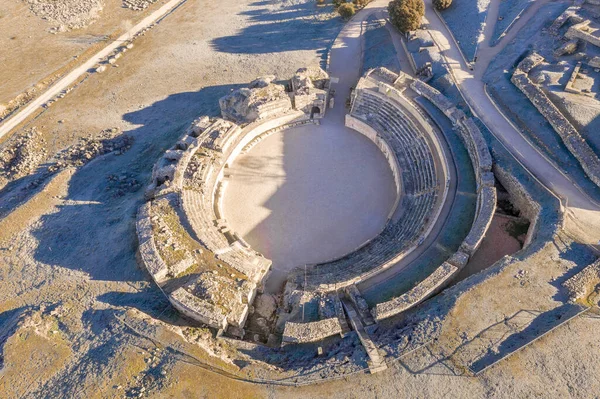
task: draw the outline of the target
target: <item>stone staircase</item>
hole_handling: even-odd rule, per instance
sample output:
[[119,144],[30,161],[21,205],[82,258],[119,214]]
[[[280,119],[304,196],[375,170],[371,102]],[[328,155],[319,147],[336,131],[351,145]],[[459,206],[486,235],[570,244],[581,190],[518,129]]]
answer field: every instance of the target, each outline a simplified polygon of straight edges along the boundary
[[352,327],[356,332],[370,359],[368,363],[371,374],[388,369],[384,359],[380,354],[378,349],[371,339],[364,327],[363,323],[360,318],[358,313],[351,301],[344,297],[341,301],[350,321]]

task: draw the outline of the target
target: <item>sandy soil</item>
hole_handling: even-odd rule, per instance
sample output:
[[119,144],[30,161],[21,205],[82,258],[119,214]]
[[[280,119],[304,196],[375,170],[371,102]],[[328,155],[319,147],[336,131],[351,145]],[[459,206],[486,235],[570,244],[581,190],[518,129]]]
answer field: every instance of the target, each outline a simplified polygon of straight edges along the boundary
[[224,202],[225,215],[234,230],[243,235],[253,247],[273,261],[273,270],[286,272],[299,265],[323,262],[346,254],[377,235],[383,229],[395,199],[395,184],[387,161],[379,150],[370,140],[356,132],[325,120],[322,126],[306,125],[287,130],[268,137],[234,162]]
[[0,79],[0,104],[5,104],[30,88],[36,86],[38,91],[71,68],[99,48],[104,46],[107,40],[118,37],[120,31],[124,31],[147,14],[162,5],[165,1],[159,1],[143,11],[133,11],[122,7],[122,0],[103,0],[103,7],[98,19],[86,27],[56,34],[48,34],[53,24],[36,16],[29,10],[27,2],[19,0],[8,0],[0,3],[0,22],[2,29],[0,36],[0,68],[3,72],[3,76],[10,76],[10,79]]

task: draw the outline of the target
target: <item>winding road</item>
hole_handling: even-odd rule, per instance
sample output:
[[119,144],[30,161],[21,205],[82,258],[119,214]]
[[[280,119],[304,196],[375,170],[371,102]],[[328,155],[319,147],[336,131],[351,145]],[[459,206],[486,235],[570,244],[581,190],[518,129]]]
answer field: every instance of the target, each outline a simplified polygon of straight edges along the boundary
[[505,48],[517,35],[519,31],[549,0],[540,0],[528,9],[496,46],[491,47],[490,43],[494,30],[494,23],[497,19],[499,5],[497,1],[491,3],[487,21],[493,21],[485,27],[482,38],[480,38],[477,62],[473,67],[466,64],[457,44],[430,2],[426,2],[426,26],[440,50],[454,79],[457,86],[474,114],[481,120],[504,147],[512,154],[515,159],[547,188],[559,198],[566,209],[567,220],[567,229],[581,241],[595,245],[600,238],[597,233],[591,234],[600,221],[600,204],[593,199],[535,146],[521,132],[499,109],[486,92],[485,84],[481,79],[493,58]]
[[[568,232],[579,241],[588,244],[596,244],[600,238],[599,234],[590,234],[600,222],[600,204],[593,199],[550,160],[538,150],[500,110],[487,93],[482,77],[492,60],[510,42],[515,38],[519,31],[549,0],[540,0],[528,9],[512,27],[496,46],[491,47],[490,43],[498,16],[499,2],[494,0],[490,6],[487,24],[479,41],[477,65],[467,63],[451,33],[429,0],[426,3],[424,27],[428,29],[437,45],[456,84],[474,114],[487,126],[490,131],[518,162],[555,195],[559,198],[567,216],[565,226]],[[332,77],[340,79],[335,86],[339,99],[345,99],[349,94],[350,87],[357,83],[360,72],[360,60],[362,60],[362,29],[363,21],[372,14],[383,16],[389,0],[376,0],[354,16],[342,30],[333,45],[330,54],[329,72]],[[410,254],[411,259],[421,256],[428,247],[434,244],[436,232],[432,231],[426,243]],[[385,274],[401,272],[406,262],[401,261]],[[391,32],[395,48],[399,52],[400,33]],[[377,284],[377,279],[373,279],[373,283],[364,280],[362,288]],[[409,69],[406,73],[413,74]],[[436,230],[442,227],[436,226]]]

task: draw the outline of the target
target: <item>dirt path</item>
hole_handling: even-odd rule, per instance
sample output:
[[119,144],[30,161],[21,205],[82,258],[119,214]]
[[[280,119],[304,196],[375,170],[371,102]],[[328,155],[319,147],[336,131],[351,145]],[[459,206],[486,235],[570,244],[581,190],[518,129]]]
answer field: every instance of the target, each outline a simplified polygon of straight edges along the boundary
[[25,107],[0,125],[0,139],[4,136],[35,112],[45,103],[74,83],[77,79],[105,58],[112,52],[135,35],[169,13],[186,0],[172,0],[151,14],[96,54],[87,61],[69,73],[53,85],[44,93],[35,99]]
[[[571,207],[596,211],[600,211],[600,205],[592,199],[529,141],[520,132],[501,112],[486,93],[485,86],[481,79],[481,75],[495,54],[503,48],[536,11],[538,7],[532,7],[513,28],[500,45],[493,48],[483,46],[476,71],[471,71],[462,59],[458,45],[454,41],[443,23],[434,11],[431,2],[426,2],[426,16],[428,28],[446,60],[449,68],[459,89],[475,115],[481,119],[492,133],[520,163],[547,187]],[[493,31],[492,26],[484,32],[489,36]],[[490,37],[486,36],[482,43],[489,43]]]
[[[343,123],[344,117],[346,113],[345,102],[350,93],[350,88],[355,85],[360,77],[362,54],[362,30],[363,22],[370,16],[374,14],[380,18],[384,13],[389,1],[383,0],[378,0],[371,3],[352,18],[341,31],[331,49],[330,58],[329,72],[332,77],[340,80],[336,83],[331,84],[336,91],[336,101],[334,109],[329,111],[330,122]],[[361,283],[360,289],[367,289],[380,283],[399,273],[437,242],[439,236],[451,211],[456,188],[456,171],[453,164],[449,171],[451,183],[447,200],[442,205],[442,210],[425,241],[402,260],[388,268],[384,272],[371,277]],[[442,137],[439,138],[447,158],[451,159],[450,151]],[[399,37],[396,37],[395,46],[399,45]]]

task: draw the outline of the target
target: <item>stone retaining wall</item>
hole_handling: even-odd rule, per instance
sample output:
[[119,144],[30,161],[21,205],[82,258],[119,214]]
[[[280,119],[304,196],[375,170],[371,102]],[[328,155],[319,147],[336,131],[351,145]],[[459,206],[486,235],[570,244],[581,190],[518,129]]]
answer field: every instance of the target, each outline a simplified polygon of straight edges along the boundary
[[552,126],[563,142],[568,149],[579,162],[587,175],[596,185],[600,186],[600,160],[587,143],[580,135],[573,125],[565,118],[559,110],[539,87],[529,79],[528,74],[530,70],[545,60],[540,55],[533,53],[522,61],[517,67],[511,79],[512,83],[520,89],[531,102]]
[[567,289],[571,301],[584,300],[600,281],[600,260],[597,260],[572,277],[565,281],[562,286]]
[[377,304],[371,311],[374,318],[378,321],[401,313],[415,306],[423,301],[433,294],[455,275],[459,269],[455,266],[447,262],[445,262],[424,280],[404,294],[391,300]]
[[452,122],[456,126],[467,149],[473,165],[478,187],[478,197],[476,215],[471,230],[461,245],[461,250],[471,256],[478,248],[491,222],[495,209],[497,197],[494,185],[494,179],[491,173],[492,167],[492,159],[486,142],[481,132],[472,118],[467,118],[463,111],[459,110],[442,94],[434,88],[419,80],[414,80],[411,85],[412,89],[440,109]]
[[282,341],[283,344],[296,343],[308,343],[322,340],[330,336],[342,333],[342,327],[337,317],[317,321],[304,323],[291,322],[289,321],[285,323]]
[[528,245],[533,239],[537,227],[540,209],[540,205],[534,200],[520,182],[509,172],[497,164],[494,164],[494,174],[502,186],[506,189],[510,196],[510,202],[520,211],[521,215],[528,219],[530,223],[526,238],[524,242],[524,247]]

